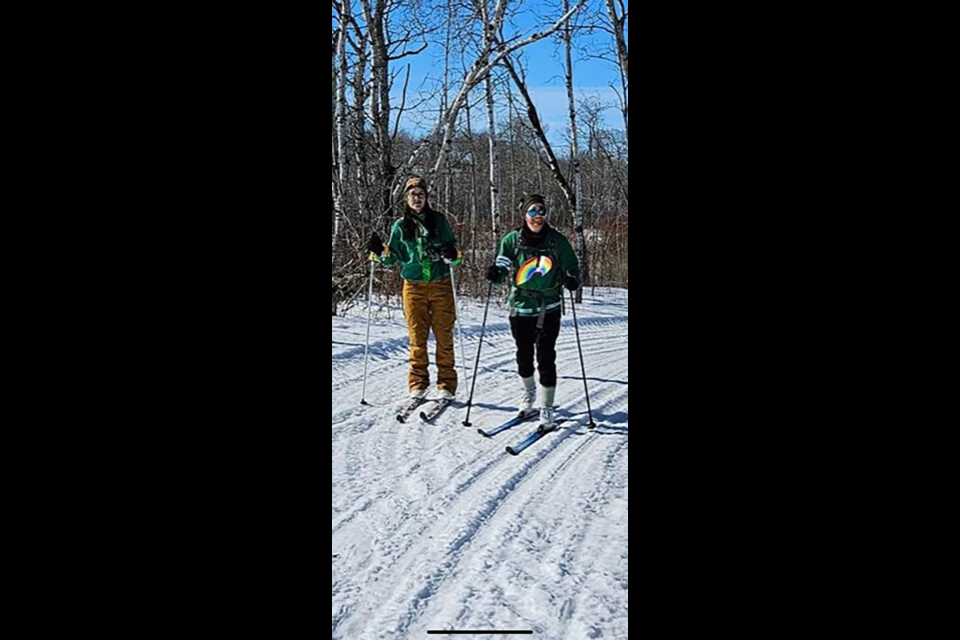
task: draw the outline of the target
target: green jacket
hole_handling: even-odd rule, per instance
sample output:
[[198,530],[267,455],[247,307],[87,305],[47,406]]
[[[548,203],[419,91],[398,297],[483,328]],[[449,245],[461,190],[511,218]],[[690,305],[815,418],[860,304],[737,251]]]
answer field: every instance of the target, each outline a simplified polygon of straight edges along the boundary
[[[580,281],[581,275],[579,261],[569,241],[562,233],[548,226],[545,231],[547,235],[537,249],[524,243],[519,229],[511,232],[501,240],[498,258],[501,274],[497,282],[502,282],[508,275],[513,289],[510,299],[511,313],[518,316],[532,316],[540,314],[541,304],[545,304],[547,313],[560,309],[563,292],[563,281],[566,274]],[[509,271],[503,266],[508,260],[510,264]]]
[[451,243],[458,248],[458,258],[451,263],[456,266],[462,262],[462,256],[455,236],[445,215],[432,211],[427,211],[425,215],[431,218],[422,222],[414,220],[414,234],[410,234],[404,217],[397,219],[393,224],[386,248],[385,256],[381,261],[383,265],[389,267],[400,264],[402,279],[412,282],[434,282],[450,276],[450,267],[444,260],[440,252],[444,245]]

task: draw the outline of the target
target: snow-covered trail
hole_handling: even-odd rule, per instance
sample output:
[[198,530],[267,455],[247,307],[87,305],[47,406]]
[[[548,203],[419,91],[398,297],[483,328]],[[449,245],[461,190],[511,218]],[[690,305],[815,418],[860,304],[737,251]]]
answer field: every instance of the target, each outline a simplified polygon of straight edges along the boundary
[[[333,414],[332,419],[332,638],[349,640],[422,638],[428,629],[531,629],[537,639],[628,638],[628,292],[604,290],[577,309],[597,431],[589,432],[572,316],[568,310],[558,344],[558,406],[572,421],[516,458],[505,454],[505,445],[516,443],[534,427],[529,422],[488,440],[477,433],[476,427],[492,427],[512,417],[519,395],[514,345],[505,311],[491,307],[470,429],[462,426],[465,408],[453,407],[433,425],[398,424],[392,416],[405,393],[407,338],[401,314],[374,323],[366,407],[360,405],[366,324],[364,314],[332,319]],[[473,303],[464,313],[467,358],[472,366],[479,338],[482,308]],[[465,401],[470,389],[461,382],[460,400]]]

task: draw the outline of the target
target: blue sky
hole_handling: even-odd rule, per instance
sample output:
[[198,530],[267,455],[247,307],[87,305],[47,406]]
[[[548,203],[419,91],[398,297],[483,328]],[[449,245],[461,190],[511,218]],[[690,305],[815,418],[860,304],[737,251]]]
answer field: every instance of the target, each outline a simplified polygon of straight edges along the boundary
[[[563,77],[563,50],[556,38],[546,38],[523,49],[522,61],[527,71],[530,90],[553,142],[559,144],[567,125],[567,100]],[[582,51],[574,50],[576,98],[595,97],[605,103],[616,104],[616,93],[608,86],[614,82],[619,89],[619,75],[612,62],[590,58]],[[394,71],[404,70],[407,63],[411,64],[411,75],[408,104],[415,103],[418,90],[425,96],[432,95],[436,80],[442,77],[443,69],[443,49],[441,45],[432,45],[420,55],[394,63]],[[513,5],[520,7],[520,12],[506,32],[507,37],[523,33],[530,33],[536,24],[543,24],[559,15],[553,3],[542,0],[529,0]],[[609,55],[612,47],[611,36],[599,31],[590,36],[581,33],[577,40],[577,47],[589,47],[596,54],[605,49]],[[421,106],[420,113],[414,113],[402,123],[405,129],[418,132],[425,126],[417,123],[434,117],[431,112],[435,104]],[[614,108],[605,113],[606,125],[611,128],[623,129],[621,116]],[[485,114],[474,113],[474,126],[475,130],[486,130]],[[589,0],[588,4],[602,9],[602,0]],[[402,76],[394,93],[399,96],[402,83]],[[520,97],[511,83],[510,89],[519,101]],[[483,93],[476,92],[475,99],[479,99]]]

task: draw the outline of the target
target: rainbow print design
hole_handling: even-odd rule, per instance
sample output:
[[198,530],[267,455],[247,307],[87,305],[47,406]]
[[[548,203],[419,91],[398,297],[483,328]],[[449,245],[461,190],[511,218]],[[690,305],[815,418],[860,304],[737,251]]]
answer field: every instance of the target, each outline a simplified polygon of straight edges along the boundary
[[546,276],[553,268],[553,264],[551,258],[544,256],[531,258],[521,265],[516,274],[516,284],[521,285],[532,280],[535,275]]

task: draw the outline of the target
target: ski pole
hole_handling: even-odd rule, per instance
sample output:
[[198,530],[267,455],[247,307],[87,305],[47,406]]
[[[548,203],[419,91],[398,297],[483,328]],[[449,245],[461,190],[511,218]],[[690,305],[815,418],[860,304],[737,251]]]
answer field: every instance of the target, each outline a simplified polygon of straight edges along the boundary
[[450,264],[450,269],[451,283],[455,305],[456,320],[459,336],[461,356],[461,366],[463,370],[463,379],[465,385],[467,380],[467,373],[463,334],[462,322],[460,318],[460,313],[455,276],[455,266]]
[[472,425],[469,420],[478,372],[480,357],[485,334],[485,327],[488,315],[488,312],[493,289],[493,283],[491,282],[488,287],[480,338],[477,351],[474,374],[472,379],[470,396],[467,405],[467,413],[466,418],[463,423],[464,426],[471,427]]
[[365,349],[364,354],[364,363],[363,386],[361,405],[368,405],[365,399],[368,365],[368,359],[370,339],[370,333],[372,314],[372,300],[373,292],[375,267],[376,263],[370,259],[370,268],[369,287],[367,308],[368,306],[368,312]]
[[573,291],[570,291],[571,305],[574,321],[577,342],[584,384],[586,400],[588,409],[589,423],[588,428],[592,430],[598,427],[594,421],[590,401],[587,379],[582,351],[581,343],[576,312],[576,302]]

